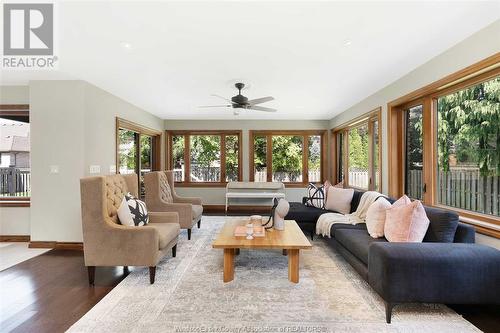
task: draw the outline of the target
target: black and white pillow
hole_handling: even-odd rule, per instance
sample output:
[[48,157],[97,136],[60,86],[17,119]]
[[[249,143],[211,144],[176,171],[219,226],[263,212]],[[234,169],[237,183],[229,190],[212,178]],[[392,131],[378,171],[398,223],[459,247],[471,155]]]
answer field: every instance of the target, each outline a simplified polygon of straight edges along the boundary
[[133,226],[140,226],[147,225],[149,221],[148,213],[146,208],[146,204],[142,201],[136,198],[131,194],[127,193],[124,197],[117,211],[118,216],[119,220],[122,225]]
[[306,206],[314,207],[324,209],[325,205],[325,194],[324,187],[323,185],[319,186],[314,185],[316,184],[311,183],[308,185],[307,192],[307,199],[305,203]]

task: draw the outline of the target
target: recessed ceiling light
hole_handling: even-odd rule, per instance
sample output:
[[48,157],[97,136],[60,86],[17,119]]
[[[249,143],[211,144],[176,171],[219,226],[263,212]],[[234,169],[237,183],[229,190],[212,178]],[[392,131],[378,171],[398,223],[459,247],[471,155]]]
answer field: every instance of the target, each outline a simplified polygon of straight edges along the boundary
[[350,46],[352,44],[351,40],[347,39],[345,40],[344,41],[344,46]]
[[123,41],[121,43],[120,41],[120,46],[126,49],[131,49],[132,46],[131,43]]

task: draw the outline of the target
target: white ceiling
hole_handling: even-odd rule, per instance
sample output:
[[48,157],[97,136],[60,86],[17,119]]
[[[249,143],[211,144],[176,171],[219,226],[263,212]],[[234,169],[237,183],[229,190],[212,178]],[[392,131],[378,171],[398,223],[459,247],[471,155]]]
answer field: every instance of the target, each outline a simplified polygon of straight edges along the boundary
[[[243,93],[251,99],[271,95],[277,100],[262,105],[279,109],[275,114],[244,110],[237,119],[329,119],[412,70],[500,17],[500,2],[322,2],[154,2],[136,1],[132,2],[70,2],[58,3],[56,16],[59,65],[59,72],[2,72],[1,84],[25,84],[32,79],[83,79],[165,119],[235,119],[230,109],[198,109],[198,105],[225,104],[209,94],[217,94],[230,97],[237,93],[232,84],[240,79],[252,86]],[[124,48],[123,43],[130,43],[130,49]]]

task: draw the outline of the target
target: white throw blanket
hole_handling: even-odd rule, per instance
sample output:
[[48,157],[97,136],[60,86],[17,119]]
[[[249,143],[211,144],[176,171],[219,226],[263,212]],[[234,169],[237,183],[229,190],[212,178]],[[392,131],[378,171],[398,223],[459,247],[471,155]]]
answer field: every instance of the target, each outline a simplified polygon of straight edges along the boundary
[[373,202],[379,197],[384,195],[378,192],[374,191],[367,191],[362,194],[359,204],[355,212],[350,214],[332,213],[326,213],[321,215],[318,219],[316,226],[316,234],[331,238],[330,232],[332,224],[339,223],[350,224],[355,225],[361,223],[365,223],[366,215],[368,209]]

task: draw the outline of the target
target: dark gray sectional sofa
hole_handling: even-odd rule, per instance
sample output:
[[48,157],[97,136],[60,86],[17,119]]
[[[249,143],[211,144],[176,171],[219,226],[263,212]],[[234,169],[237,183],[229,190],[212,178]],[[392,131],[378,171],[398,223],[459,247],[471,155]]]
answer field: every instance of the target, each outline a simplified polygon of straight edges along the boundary
[[[386,321],[390,324],[392,309],[397,304],[414,302],[456,304],[500,304],[500,251],[487,246],[475,244],[475,231],[473,227],[459,222],[458,216],[455,212],[431,207],[424,207],[431,223],[422,243],[390,243],[384,238],[374,239],[368,234],[365,224],[352,225],[348,224],[333,224],[331,231],[331,238],[327,239],[328,244],[337,250],[386,302]],[[312,207],[308,207],[301,203],[292,203],[287,219],[295,219],[305,232],[314,232],[316,222],[319,216],[327,211]],[[355,191],[350,211],[355,211],[363,192]]]

